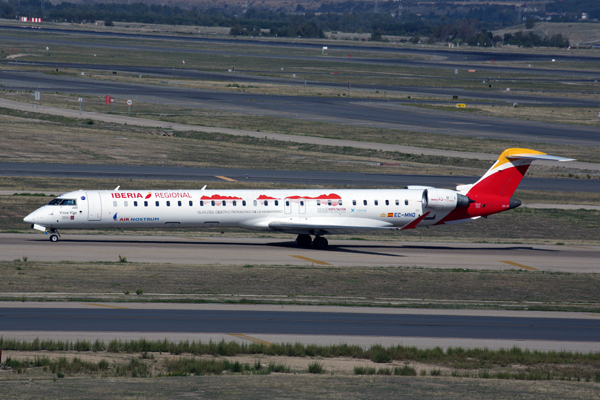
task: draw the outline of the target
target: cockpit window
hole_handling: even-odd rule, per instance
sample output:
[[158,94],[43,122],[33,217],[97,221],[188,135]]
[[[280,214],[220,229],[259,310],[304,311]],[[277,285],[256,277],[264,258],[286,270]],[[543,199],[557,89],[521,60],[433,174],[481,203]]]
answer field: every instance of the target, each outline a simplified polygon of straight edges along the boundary
[[74,199],[66,199],[56,198],[58,199],[54,199],[47,204],[50,205],[60,205],[75,206],[76,204],[76,200]]

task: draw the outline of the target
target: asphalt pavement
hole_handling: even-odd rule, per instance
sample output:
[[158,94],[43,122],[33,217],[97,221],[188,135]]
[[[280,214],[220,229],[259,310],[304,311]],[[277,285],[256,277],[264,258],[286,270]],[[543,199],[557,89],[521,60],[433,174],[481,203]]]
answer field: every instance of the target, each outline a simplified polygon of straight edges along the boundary
[[[455,189],[457,184],[467,184],[476,182],[480,177],[473,176],[411,175],[365,173],[314,171],[259,170],[251,169],[207,168],[148,166],[106,165],[90,164],[65,164],[0,162],[0,176],[31,176],[61,178],[114,179],[128,179],[215,182],[223,182],[223,176],[236,181],[318,185],[322,184],[342,186],[349,185],[372,187],[388,187],[403,188],[409,185],[420,185]],[[522,190],[534,190],[576,192],[600,192],[600,186],[596,180],[537,178],[525,176],[518,188]]]
[[393,314],[301,312],[202,310],[84,309],[65,308],[61,309],[25,309],[1,308],[0,313],[0,331],[44,331],[143,332],[204,333],[243,332],[250,335],[265,334],[336,335],[400,337],[405,336],[415,337],[530,340],[546,340],[600,342],[600,319],[570,319],[502,317]]
[[209,109],[255,115],[260,115],[379,128],[396,129],[496,139],[600,147],[600,136],[597,128],[574,125],[567,125],[470,115],[411,107],[384,100],[367,100],[356,98],[312,97],[223,92],[175,87],[103,81],[26,72],[0,71],[0,81],[6,90],[37,90],[48,93],[72,93],[101,96],[109,94],[116,98],[126,99],[191,108]]

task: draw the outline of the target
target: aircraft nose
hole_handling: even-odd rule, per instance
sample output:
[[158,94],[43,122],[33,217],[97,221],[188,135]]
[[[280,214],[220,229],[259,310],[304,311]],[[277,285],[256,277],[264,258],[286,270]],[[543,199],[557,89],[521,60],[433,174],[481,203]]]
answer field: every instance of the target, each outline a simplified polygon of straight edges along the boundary
[[30,224],[34,224],[40,220],[40,214],[39,210],[36,210],[25,217],[24,216],[23,221]]
[[36,213],[32,213],[23,218],[23,221],[27,223],[32,224],[34,223],[34,214]]

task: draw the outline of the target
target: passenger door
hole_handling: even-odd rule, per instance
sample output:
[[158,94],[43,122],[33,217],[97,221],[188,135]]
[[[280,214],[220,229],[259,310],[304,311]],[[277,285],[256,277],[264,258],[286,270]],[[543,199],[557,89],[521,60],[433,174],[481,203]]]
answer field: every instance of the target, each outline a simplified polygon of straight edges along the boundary
[[86,195],[88,200],[87,205],[88,203],[88,221],[100,221],[102,217],[102,205],[100,196],[100,192],[87,192]]

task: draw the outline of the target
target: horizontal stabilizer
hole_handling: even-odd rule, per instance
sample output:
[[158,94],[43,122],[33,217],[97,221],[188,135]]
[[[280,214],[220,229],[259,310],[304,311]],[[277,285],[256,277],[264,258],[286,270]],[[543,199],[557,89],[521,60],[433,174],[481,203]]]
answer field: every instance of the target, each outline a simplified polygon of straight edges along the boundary
[[551,155],[543,154],[521,153],[523,154],[515,154],[507,155],[506,158],[512,160],[532,160],[555,161],[562,162],[575,161],[575,159],[560,157]]

